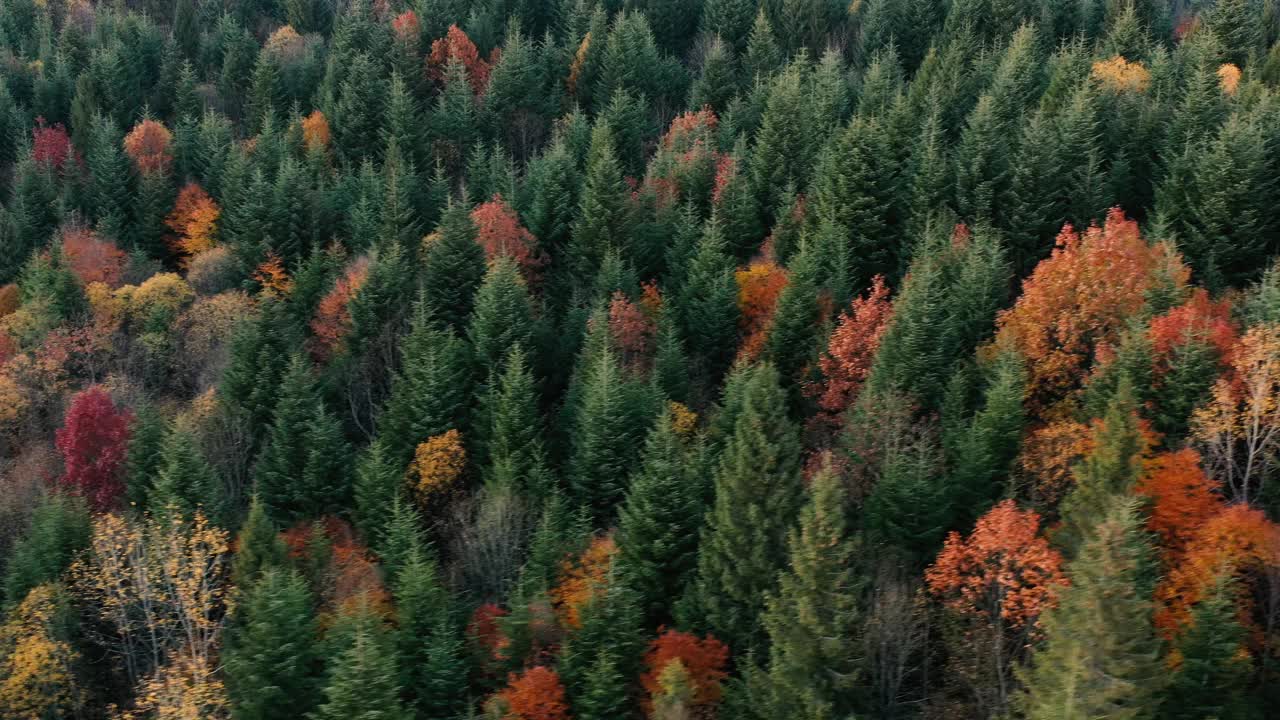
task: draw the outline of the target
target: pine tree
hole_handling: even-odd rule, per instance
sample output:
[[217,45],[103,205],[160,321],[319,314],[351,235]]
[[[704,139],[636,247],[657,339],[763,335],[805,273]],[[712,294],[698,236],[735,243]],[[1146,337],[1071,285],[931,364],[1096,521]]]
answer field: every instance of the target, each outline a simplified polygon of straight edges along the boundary
[[99,231],[105,236],[118,238],[123,237],[131,219],[128,210],[133,204],[129,201],[131,185],[128,160],[122,150],[123,135],[113,120],[98,114],[93,118],[86,158],[86,163],[91,179],[88,195],[90,209]]
[[487,479],[492,482],[513,482],[528,496],[543,499],[552,491],[553,480],[549,472],[544,444],[536,381],[528,365],[523,347],[516,345],[511,347],[496,383],[491,387],[484,412],[489,424],[483,450],[488,458]]
[[587,281],[597,274],[608,250],[627,247],[628,192],[615,151],[616,143],[613,130],[606,122],[598,122],[592,132],[590,149],[577,218],[574,222],[571,240],[566,250],[567,287],[581,295]]
[[626,490],[626,478],[637,460],[644,431],[653,414],[653,401],[648,392],[648,387],[625,377],[611,349],[590,358],[583,358],[590,364],[584,368],[583,385],[572,438],[572,452],[569,462],[569,485],[576,500],[583,506],[589,508],[595,518],[606,521],[612,517],[615,507],[624,497]]
[[766,83],[783,64],[784,57],[766,13],[762,7],[756,14],[751,26],[743,58],[743,70],[749,83]]
[[267,300],[256,317],[250,317],[238,323],[232,335],[228,364],[224,372],[218,392],[219,396],[244,423],[247,435],[256,446],[267,429],[278,395],[279,386],[293,350],[291,340],[293,336],[283,303]]
[[765,646],[760,620],[765,593],[775,587],[777,572],[785,565],[786,534],[794,520],[800,501],[798,428],[787,418],[786,401],[777,370],[768,364],[739,369],[744,376],[741,391],[741,406],[714,475],[715,502],[708,514],[699,551],[697,577],[691,599],[699,614],[688,619],[703,624],[738,653]]
[[205,514],[217,516],[224,510],[223,504],[226,500],[219,479],[198,445],[198,441],[191,429],[180,424],[169,430],[161,449],[159,463],[152,487],[147,499],[147,506],[154,512],[164,512],[171,506],[188,515],[203,506]]
[[126,497],[130,503],[136,506],[143,506],[149,496],[162,461],[162,449],[169,430],[168,424],[151,403],[144,402],[135,407],[134,420],[130,428],[129,445],[125,471],[126,477]]
[[706,0],[703,7],[700,27],[702,32],[716,35],[733,49],[740,52],[746,49],[758,3],[751,0]]
[[738,93],[738,80],[735,67],[735,57],[732,42],[721,35],[717,35],[712,40],[703,63],[701,72],[690,88],[689,105],[694,108],[709,107],[718,114],[724,113],[733,99]]
[[369,720],[406,720],[413,716],[401,702],[401,688],[398,671],[398,658],[387,632],[379,626],[377,619],[366,609],[359,611],[361,616],[351,620],[354,624],[345,647],[332,660],[328,680],[323,692],[323,701],[312,715],[315,720],[349,720],[354,717]]
[[270,567],[245,592],[245,598],[238,612],[238,622],[230,632],[224,657],[228,690],[235,718],[250,720],[270,718],[305,718],[313,705],[317,688],[320,656],[318,650],[312,596],[305,580],[296,571]]
[[1047,611],[1041,620],[1046,639],[1045,646],[1034,655],[1032,668],[1025,675],[1027,690],[1020,700],[1023,714],[1031,720],[1066,720],[1103,717],[1141,718],[1154,716],[1165,672],[1158,657],[1159,643],[1151,619],[1152,608],[1142,581],[1151,561],[1135,504],[1116,498],[1069,567],[1070,585],[1061,590],[1058,605]]
[[353,492],[354,507],[353,516],[356,527],[360,530],[368,545],[377,548],[382,544],[393,505],[400,499],[404,472],[393,460],[385,442],[376,438],[359,456],[354,469]]
[[255,485],[270,517],[278,523],[287,525],[298,519],[310,518],[341,506],[341,500],[346,490],[345,466],[347,449],[337,419],[323,406],[309,362],[296,355],[291,361],[279,385],[279,397],[264,448],[254,468]]
[[33,588],[46,583],[57,581],[71,564],[76,555],[90,544],[90,516],[86,505],[76,497],[50,493],[42,499],[32,512],[30,523],[25,532],[8,551],[8,562],[3,573],[3,607],[11,608],[21,602]]
[[657,419],[648,435],[640,467],[630,482],[625,501],[619,510],[617,572],[619,579],[635,591],[646,615],[646,626],[655,627],[669,619],[674,599],[680,597],[697,563],[698,534],[709,493],[703,474],[704,467],[698,440],[684,436],[675,426],[673,410],[669,407]]
[[476,230],[466,207],[454,206],[446,210],[436,234],[426,247],[422,280],[425,303],[437,320],[461,332],[472,309],[475,295],[485,274],[485,259],[483,250],[476,241]]
[[809,168],[815,146],[805,73],[801,62],[795,60],[771,83],[767,102],[750,159],[750,170],[757,200],[762,208],[776,209],[782,190],[792,183],[799,185],[804,179],[803,171]]
[[1003,484],[1019,451],[1025,418],[1023,403],[1027,378],[1020,357],[1011,352],[997,358],[992,369],[983,407],[963,429],[955,432],[956,437],[946,444],[951,446],[950,483],[955,489],[960,512],[966,521],[978,519],[1004,491]]
[[632,706],[632,701],[630,697],[628,679],[620,673],[612,651],[604,650],[598,656],[587,672],[581,693],[576,696],[573,703],[574,715],[581,720],[610,720],[627,716]]
[[803,240],[801,246],[788,267],[788,283],[779,296],[766,343],[766,354],[788,385],[801,380],[801,373],[815,363],[818,351],[817,344],[820,318],[817,251]]
[[285,566],[286,548],[275,527],[267,515],[266,508],[258,496],[254,495],[251,501],[248,514],[237,536],[237,549],[232,562],[231,583],[243,593],[255,586],[264,571]]
[[855,711],[862,664],[860,597],[865,582],[856,570],[861,547],[846,519],[847,501],[841,479],[828,468],[819,471],[811,483],[811,497],[801,513],[799,529],[790,533],[787,570],[781,576],[776,594],[769,595],[762,621],[770,639],[768,672],[752,677],[763,681],[771,710],[760,715],[818,718],[848,717]]

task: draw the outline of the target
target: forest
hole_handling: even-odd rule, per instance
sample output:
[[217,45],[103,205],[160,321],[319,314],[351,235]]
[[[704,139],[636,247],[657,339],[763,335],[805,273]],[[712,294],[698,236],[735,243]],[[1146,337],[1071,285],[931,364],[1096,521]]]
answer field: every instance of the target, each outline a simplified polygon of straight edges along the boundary
[[0,720],[1266,720],[1280,698],[1280,0],[0,0]]

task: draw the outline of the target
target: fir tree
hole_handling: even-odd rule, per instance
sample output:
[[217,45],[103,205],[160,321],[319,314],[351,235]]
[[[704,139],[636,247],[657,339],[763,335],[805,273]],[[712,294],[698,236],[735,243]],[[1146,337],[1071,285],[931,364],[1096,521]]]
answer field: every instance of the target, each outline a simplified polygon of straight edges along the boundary
[[1165,674],[1158,657],[1159,644],[1151,619],[1152,605],[1143,591],[1142,577],[1149,571],[1150,551],[1143,536],[1137,511],[1132,503],[1116,499],[1069,567],[1070,585],[1061,590],[1058,605],[1047,611],[1042,619],[1047,644],[1034,656],[1032,669],[1025,676],[1027,690],[1021,701],[1023,714],[1031,720],[1119,717],[1153,717]]
[[437,568],[425,549],[419,545],[411,548],[396,580],[397,634],[401,673],[401,685],[407,692],[406,705],[423,717],[452,717],[461,710],[466,693],[466,664],[462,655],[463,646],[461,634],[452,615],[448,591],[440,581]]
[[381,628],[368,609],[359,611],[361,616],[353,619],[354,626],[350,632],[345,646],[333,659],[327,683],[323,690],[323,700],[312,716],[315,720],[349,720],[356,717],[371,720],[406,720],[412,716],[402,703],[398,667],[398,658],[387,632]]
[[1170,720],[1188,720],[1212,717],[1253,717],[1246,690],[1251,667],[1241,651],[1247,631],[1240,623],[1234,581],[1225,573],[1218,577],[1207,594],[1192,610],[1190,627],[1179,640],[1177,649],[1182,661],[1171,678],[1157,717]]
[[690,599],[701,614],[689,620],[703,624],[738,653],[765,647],[761,621],[765,593],[775,587],[776,573],[784,566],[787,536],[800,502],[798,430],[787,417],[786,402],[776,369],[766,364],[738,370],[745,375],[741,391],[741,406],[714,474],[715,502],[707,516],[698,558],[697,579]]
[[395,466],[407,465],[414,449],[420,442],[451,429],[465,429],[470,395],[472,361],[469,347],[454,331],[442,326],[421,303],[415,312],[410,331],[401,343],[402,367],[392,382],[391,393],[383,412],[378,419],[379,433],[388,455],[387,462]]
[[225,658],[228,691],[235,717],[248,720],[263,718],[305,718],[313,706],[318,682],[319,656],[312,596],[303,577],[295,571],[269,567],[246,591],[244,602],[238,614],[239,622],[229,634]]
[[526,285],[514,260],[505,255],[496,259],[491,265],[475,297],[475,304],[466,334],[472,346],[477,366],[477,377],[487,379],[502,367],[508,353],[516,346],[531,347],[534,333],[533,308]]
[[737,289],[731,260],[726,253],[725,243],[717,217],[713,215],[707,222],[684,279],[676,305],[685,345],[702,365],[702,371],[712,383],[727,368],[736,346],[738,316]]
[[76,554],[88,546],[90,539],[90,517],[87,507],[78,498],[57,494],[51,494],[44,497],[34,509],[27,530],[8,551],[8,561],[3,574],[3,605],[11,608],[22,601],[30,590],[42,584],[57,581],[72,562]]
[[476,230],[467,210],[459,205],[445,210],[439,229],[426,248],[422,278],[424,299],[436,320],[461,331],[472,309],[475,295],[485,274],[484,251],[476,241]]
[[799,529],[790,534],[788,570],[781,575],[776,593],[769,596],[762,621],[770,640],[768,670],[751,678],[764,683],[771,710],[760,715],[790,715],[808,718],[849,717],[857,707],[859,679],[862,673],[863,651],[860,641],[861,619],[858,605],[864,582],[856,571],[860,546],[846,520],[846,500],[842,480],[827,467],[812,478],[810,499],[801,513]]

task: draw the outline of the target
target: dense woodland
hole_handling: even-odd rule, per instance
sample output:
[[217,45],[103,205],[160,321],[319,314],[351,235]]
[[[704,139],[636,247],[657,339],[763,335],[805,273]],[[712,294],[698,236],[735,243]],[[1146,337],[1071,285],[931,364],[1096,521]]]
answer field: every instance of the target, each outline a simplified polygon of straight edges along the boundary
[[1280,1],[1243,0],[0,0],[0,719],[649,720],[1011,719],[1262,720],[1280,705],[1280,266]]

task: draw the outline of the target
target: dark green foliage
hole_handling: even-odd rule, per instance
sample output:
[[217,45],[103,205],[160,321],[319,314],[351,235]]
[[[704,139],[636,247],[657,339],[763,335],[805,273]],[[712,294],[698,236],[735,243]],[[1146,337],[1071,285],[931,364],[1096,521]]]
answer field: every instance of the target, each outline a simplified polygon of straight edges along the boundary
[[1170,720],[1188,720],[1205,717],[1257,717],[1249,706],[1246,690],[1248,684],[1249,664],[1242,654],[1242,645],[1246,640],[1246,630],[1241,626],[1235,601],[1237,584],[1229,577],[1223,576],[1216,579],[1207,594],[1192,610],[1190,626],[1178,642],[1181,664],[1171,678],[1158,717]]
[[79,499],[61,495],[51,494],[44,497],[33,511],[29,526],[10,551],[3,579],[4,605],[10,607],[20,602],[32,588],[44,583],[57,581],[78,553],[89,545],[90,533],[90,517],[87,509]]
[[742,367],[734,373],[741,376],[732,433],[723,447],[714,475],[715,498],[705,522],[698,559],[696,580],[685,604],[683,621],[705,626],[737,653],[764,647],[764,631],[760,619],[766,593],[775,587],[776,576],[786,559],[786,536],[799,508],[801,497],[798,430],[788,417],[778,371],[770,364]]
[[200,506],[208,516],[218,517],[223,512],[225,497],[219,479],[198,445],[198,441],[191,428],[176,424],[168,433],[163,442],[153,482],[146,499],[147,507],[154,512],[163,513],[173,508],[188,516]]
[[618,538],[619,553],[615,561],[617,577],[636,593],[644,611],[647,627],[656,627],[669,618],[674,600],[680,596],[697,563],[698,534],[709,494],[700,440],[682,435],[673,424],[673,415],[668,409],[658,416],[646,440],[644,454],[638,470],[632,478],[624,502],[619,511]]
[[436,234],[425,250],[422,284],[425,303],[437,320],[458,330],[463,328],[472,308],[475,294],[481,283],[485,272],[484,250],[476,243],[476,231],[467,209],[461,206],[452,206],[446,210]]
[[316,720],[349,720],[353,717],[369,717],[381,720],[406,720],[412,716],[400,699],[402,690],[399,677],[399,662],[391,635],[367,609],[361,609],[357,617],[347,619],[353,627],[342,633],[344,644],[331,659],[329,676],[323,690],[323,698],[312,716]]
[[228,693],[236,717],[248,719],[287,717],[303,719],[314,705],[319,681],[320,658],[312,596],[304,578],[295,571],[269,567],[248,589],[238,614],[238,623],[229,635],[225,657]]

